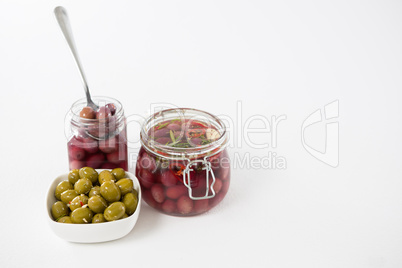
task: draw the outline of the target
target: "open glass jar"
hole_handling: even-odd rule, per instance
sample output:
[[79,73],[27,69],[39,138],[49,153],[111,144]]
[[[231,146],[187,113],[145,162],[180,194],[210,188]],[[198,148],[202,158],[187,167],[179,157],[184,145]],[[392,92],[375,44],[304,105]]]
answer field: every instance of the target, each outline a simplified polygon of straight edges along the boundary
[[[98,111],[94,111],[91,109],[84,114],[82,112],[86,104],[86,99],[79,100],[72,105],[66,119],[66,133],[68,140],[69,169],[78,169],[85,166],[96,168],[110,169],[120,167],[127,171],[128,166],[127,155],[127,147],[126,120],[123,108],[120,102],[112,98],[106,97],[93,97],[93,102],[100,107]],[[83,118],[83,116],[88,117],[90,118]]]
[[146,120],[141,131],[141,148],[138,156],[136,168],[136,175],[140,182],[145,202],[152,207],[166,214],[178,216],[189,216],[201,214],[209,210],[220,202],[225,196],[228,190],[230,182],[230,163],[226,147],[228,143],[228,139],[225,126],[221,120],[211,114],[198,110],[186,108],[164,110],[153,115]]

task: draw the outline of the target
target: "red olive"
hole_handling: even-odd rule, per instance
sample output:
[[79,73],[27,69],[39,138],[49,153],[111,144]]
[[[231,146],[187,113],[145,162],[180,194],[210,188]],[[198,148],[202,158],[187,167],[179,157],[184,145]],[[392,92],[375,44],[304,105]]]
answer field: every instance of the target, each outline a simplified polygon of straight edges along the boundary
[[176,185],[176,184],[178,180],[171,170],[167,170],[160,175],[160,179],[163,185],[167,186],[171,186]]
[[181,126],[177,124],[173,123],[170,124],[166,126],[169,130],[172,130],[177,131],[181,130]]
[[127,158],[127,154],[125,153],[125,149],[124,151],[120,150],[117,150],[117,151],[110,153],[106,155],[107,159],[110,163],[117,164],[118,164],[122,161],[123,161]]
[[151,188],[151,192],[152,196],[156,202],[161,203],[165,200],[164,190],[162,186],[159,184],[154,184]]
[[112,103],[109,103],[104,106],[109,109],[111,113],[112,116],[115,115],[116,110],[116,106]]
[[148,188],[149,188],[153,185],[154,181],[154,177],[152,173],[148,170],[144,169],[142,169],[139,174],[138,179],[139,179],[142,186]]
[[118,165],[108,162],[104,163],[101,167],[103,169],[113,169],[117,167],[118,167]]
[[172,186],[167,188],[166,191],[166,195],[167,197],[172,199],[176,199],[185,194],[189,192],[188,191],[187,188],[183,185],[178,185],[176,186]]
[[96,114],[96,118],[99,119],[103,119],[107,118],[112,115],[110,109],[104,106],[100,107]]
[[98,150],[98,141],[93,139],[94,138],[87,137],[89,138],[83,138],[82,141],[82,146],[86,152],[87,151],[89,153],[96,153]]
[[174,212],[176,209],[176,204],[173,200],[169,199],[167,199],[167,201],[166,199],[162,205],[162,210],[167,213],[169,214]]
[[84,159],[85,157],[85,151],[83,149],[76,146],[71,146],[68,148],[70,157],[75,160],[79,160],[79,161]]
[[177,208],[179,213],[184,214],[189,214],[193,209],[194,205],[193,200],[192,200],[187,196],[181,196],[177,202]]
[[106,140],[103,140],[99,141],[99,148],[102,152],[106,153],[110,153],[115,152],[118,148],[118,143],[116,137],[111,138]]
[[96,169],[96,168],[100,168],[104,162],[105,156],[103,154],[99,153],[97,154],[91,155],[87,160],[87,166]]
[[168,145],[166,144],[172,143],[172,142],[171,138],[163,137],[156,139],[156,142],[163,145]]
[[154,172],[156,168],[156,164],[154,158],[150,157],[147,153],[144,153],[142,157],[138,162],[141,168],[149,169],[152,172]]
[[198,213],[202,213],[207,211],[209,208],[209,203],[208,199],[200,199],[202,200],[198,200],[194,201],[194,212],[198,214]]
[[71,161],[69,166],[70,168],[70,170],[77,169],[79,169],[85,166],[86,166],[86,162],[82,161],[74,160],[72,161]]

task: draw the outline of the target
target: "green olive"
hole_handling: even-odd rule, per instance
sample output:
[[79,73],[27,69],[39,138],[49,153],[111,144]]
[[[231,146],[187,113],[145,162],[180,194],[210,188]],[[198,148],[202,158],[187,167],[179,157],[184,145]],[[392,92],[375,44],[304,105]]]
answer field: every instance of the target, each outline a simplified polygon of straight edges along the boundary
[[80,179],[81,178],[88,178],[94,185],[98,180],[98,174],[96,170],[90,167],[84,167],[79,170]]
[[133,193],[127,193],[123,198],[122,202],[123,202],[126,208],[126,212],[128,215],[132,215],[135,211],[137,207],[138,203],[138,197]]
[[92,187],[92,183],[90,179],[86,178],[82,178],[77,181],[74,186],[75,191],[79,194],[88,194]]
[[105,209],[104,214],[105,219],[108,221],[112,221],[120,219],[124,216],[125,212],[125,205],[121,202],[115,202],[113,203]]
[[113,174],[108,170],[103,170],[103,171],[99,173],[99,175],[98,180],[100,185],[101,185],[106,181],[114,181],[112,182],[116,181],[116,180]]
[[100,195],[100,186],[94,186],[90,191],[88,197],[89,195],[89,198],[93,196]]
[[121,219],[127,218],[128,216],[126,212],[122,217]]
[[88,197],[86,195],[82,194],[73,199],[70,204],[70,210],[73,211],[76,209],[81,207],[87,204],[88,204]]
[[124,195],[132,191],[134,187],[133,182],[131,179],[127,178],[124,178],[115,183],[119,186],[119,187],[121,191],[121,194]]
[[61,200],[61,195],[64,191],[72,189],[74,189],[73,185],[67,180],[65,180],[61,182],[56,186],[55,193],[55,197],[59,200]]
[[74,223],[92,223],[93,213],[88,207],[82,207],[74,210],[71,214],[71,221]]
[[92,223],[99,223],[106,222],[106,220],[103,214],[101,213],[97,213],[99,214],[95,214],[92,220]]
[[117,181],[126,177],[126,175],[124,169],[120,168],[116,168],[112,170],[111,173],[113,174]]
[[101,186],[101,196],[107,200],[109,202],[115,202],[120,200],[121,196],[121,192],[119,187],[112,181],[105,181]]
[[68,208],[66,204],[60,201],[56,201],[52,206],[51,211],[53,217],[56,221],[60,218],[64,216],[67,216],[69,212]]
[[74,169],[70,171],[68,175],[68,179],[70,183],[74,185],[80,178],[79,171],[78,169]]
[[61,195],[61,202],[62,200],[65,204],[69,204],[76,196],[78,196],[77,192],[74,190],[68,190],[64,191]]
[[72,223],[70,216],[66,216],[62,217],[58,220],[57,221],[57,222],[62,223]]
[[98,213],[103,213],[107,206],[107,204],[106,200],[102,197],[97,195],[98,196],[92,196],[88,201],[88,206],[93,212]]

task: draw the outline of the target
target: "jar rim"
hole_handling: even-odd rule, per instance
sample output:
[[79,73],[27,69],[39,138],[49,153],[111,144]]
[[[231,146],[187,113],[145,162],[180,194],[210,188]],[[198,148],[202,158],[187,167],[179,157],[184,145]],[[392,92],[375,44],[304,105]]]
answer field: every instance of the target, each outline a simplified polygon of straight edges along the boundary
[[77,129],[81,132],[90,137],[96,140],[104,140],[112,137],[116,135],[121,127],[125,126],[126,122],[122,105],[119,101],[115,99],[110,97],[100,96],[95,96],[91,98],[98,106],[103,106],[109,103],[114,103],[116,110],[113,116],[105,118],[99,119],[89,119],[80,117],[80,112],[83,108],[87,106],[86,98],[82,98],[74,102],[71,106],[66,116],[65,127],[65,132],[68,137],[73,131],[73,129]]
[[[140,136],[141,145],[148,151],[166,158],[178,159],[197,158],[208,155],[211,156],[216,154],[225,149],[228,143],[228,140],[226,127],[222,120],[210,113],[200,110],[192,108],[171,108],[173,109],[168,109],[157,112],[147,118],[142,125]],[[173,147],[169,145],[158,143],[151,139],[147,132],[158,123],[168,120],[181,119],[187,119],[192,115],[197,115],[209,120],[196,119],[196,120],[209,125],[213,125],[219,133],[221,135],[216,139],[207,144],[197,146],[188,148],[178,147]],[[171,113],[176,115],[169,119],[165,119],[165,115]]]
[[[71,113],[74,121],[78,121],[74,119],[79,119],[79,123],[82,125],[83,124],[91,124],[99,121],[99,119],[93,119],[81,118],[80,116],[80,112],[82,108],[87,106],[87,99],[85,98],[81,98],[76,101],[71,105],[70,109],[70,113]],[[123,108],[121,103],[116,99],[110,97],[104,96],[93,96],[92,99],[96,105],[100,106],[105,105],[109,103],[113,103],[116,107],[116,111],[115,114],[116,118],[118,118],[123,115]]]

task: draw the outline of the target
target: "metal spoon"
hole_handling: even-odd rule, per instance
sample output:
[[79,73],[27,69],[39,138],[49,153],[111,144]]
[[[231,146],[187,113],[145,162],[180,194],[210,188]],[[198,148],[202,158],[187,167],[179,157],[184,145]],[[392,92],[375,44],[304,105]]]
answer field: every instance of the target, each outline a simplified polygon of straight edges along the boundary
[[73,36],[66,9],[61,6],[57,6],[54,10],[55,15],[60,27],[69,46],[74,58],[82,78],[83,83],[87,101],[87,106],[91,107],[93,110],[97,111],[99,107],[92,101],[90,94],[89,89],[83,69],[79,58],[78,55]]

